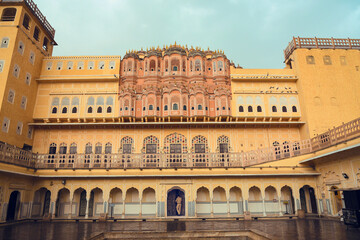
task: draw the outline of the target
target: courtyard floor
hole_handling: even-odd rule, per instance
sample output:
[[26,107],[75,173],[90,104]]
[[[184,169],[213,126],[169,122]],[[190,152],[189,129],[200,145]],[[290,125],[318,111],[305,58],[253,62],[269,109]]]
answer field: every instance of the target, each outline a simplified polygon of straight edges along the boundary
[[138,231],[146,232],[150,235],[152,231],[162,232],[187,231],[231,231],[255,229],[269,235],[274,239],[285,239],[318,240],[322,239],[326,240],[339,239],[343,240],[347,239],[351,240],[360,239],[360,229],[351,227],[347,228],[343,223],[334,220],[318,219],[309,219],[303,220],[297,219],[289,220],[260,220],[256,221],[216,220],[196,221],[192,220],[176,221],[124,221],[100,223],[86,222],[27,222],[19,223],[3,226],[0,225],[0,239],[13,240],[74,240],[78,240],[87,239],[96,232],[119,231],[134,231],[134,235]]

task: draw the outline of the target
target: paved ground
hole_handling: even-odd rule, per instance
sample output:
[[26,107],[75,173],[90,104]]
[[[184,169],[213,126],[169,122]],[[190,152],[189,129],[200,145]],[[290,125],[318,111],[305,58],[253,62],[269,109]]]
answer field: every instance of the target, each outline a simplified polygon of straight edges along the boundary
[[336,239],[347,240],[360,239],[360,229],[356,228],[351,228],[347,229],[341,222],[332,220],[307,219],[305,220],[270,220],[248,221],[213,220],[201,221],[173,221],[169,222],[163,221],[149,221],[145,222],[127,221],[110,222],[106,223],[78,222],[54,222],[50,223],[40,222],[28,222],[5,226],[0,226],[0,239],[13,240],[63,240],[61,239],[70,240],[87,239],[93,232],[114,231],[175,231],[198,230],[220,230],[255,229],[271,235],[278,239],[284,239],[319,240],[323,239],[329,240]]

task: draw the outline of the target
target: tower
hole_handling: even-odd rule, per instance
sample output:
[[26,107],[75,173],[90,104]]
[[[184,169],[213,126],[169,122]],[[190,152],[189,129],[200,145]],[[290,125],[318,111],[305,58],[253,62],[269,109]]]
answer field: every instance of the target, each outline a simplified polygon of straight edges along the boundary
[[37,7],[32,0],[12,1],[4,1],[0,0],[0,15],[1,13],[0,25],[2,29],[0,36],[1,43],[0,50],[0,120],[1,124],[0,137],[0,141],[26,149],[32,149],[32,128],[28,126],[32,119],[37,91],[37,84],[36,80],[39,76],[43,58],[52,55],[53,46],[56,45],[54,39],[55,31]]

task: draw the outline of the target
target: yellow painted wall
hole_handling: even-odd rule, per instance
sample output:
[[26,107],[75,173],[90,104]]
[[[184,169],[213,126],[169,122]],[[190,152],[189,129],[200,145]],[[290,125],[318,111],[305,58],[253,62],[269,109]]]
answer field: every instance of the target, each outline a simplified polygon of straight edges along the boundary
[[[299,79],[297,83],[302,114],[307,123],[302,130],[302,138],[312,137],[316,134],[324,132],[333,127],[352,120],[360,116],[360,99],[359,95],[360,87],[360,51],[348,49],[347,50],[337,49],[296,49],[291,56],[293,70]],[[307,64],[306,56],[314,56],[314,64]],[[331,65],[324,64],[324,56],[329,56],[331,60]],[[345,61],[340,59],[345,57]]]
[[[0,77],[6,79],[0,88],[1,107],[0,118],[1,124],[3,125],[5,117],[9,119],[10,123],[8,132],[0,131],[0,140],[22,148],[24,144],[32,145],[32,134],[27,124],[32,122],[32,116],[35,105],[37,86],[35,79],[40,75],[41,64],[43,56],[51,55],[52,51],[51,38],[46,34],[41,24],[28,10],[28,9],[20,5],[15,7],[17,11],[14,22],[0,22],[1,26],[0,40],[4,37],[9,37],[9,44],[8,48],[0,48],[0,60],[5,60],[5,68]],[[29,15],[31,19],[29,29],[26,29],[22,24],[25,13]],[[46,36],[49,40],[49,47],[46,52],[42,47],[42,39]],[[39,41],[36,41],[33,36],[35,25],[40,28]],[[10,90],[15,92],[14,103],[8,102],[8,95]],[[21,107],[22,98],[26,96],[26,108]],[[19,66],[18,76],[15,76],[14,69],[16,65]],[[28,73],[31,77],[30,84],[25,83]],[[23,124],[22,131],[18,131],[19,121]],[[0,13],[6,7],[2,5],[0,8]],[[23,45],[21,50],[19,47],[21,41]],[[33,53],[33,60],[29,59]]]

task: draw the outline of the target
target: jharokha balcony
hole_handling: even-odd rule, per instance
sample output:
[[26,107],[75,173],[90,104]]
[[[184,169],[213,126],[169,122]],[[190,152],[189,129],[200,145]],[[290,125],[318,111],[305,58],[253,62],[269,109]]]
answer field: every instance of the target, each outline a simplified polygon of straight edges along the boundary
[[95,168],[102,169],[125,169],[166,168],[211,168],[215,167],[230,168],[246,167],[249,166],[301,155],[321,150],[355,138],[360,136],[360,118],[358,118],[310,139],[282,144],[268,148],[245,152],[237,153],[233,152],[225,153],[184,153],[164,154],[166,153],[152,154],[137,153],[129,154],[114,153],[108,154],[37,154],[14,147],[5,143],[0,143],[0,162],[8,163],[35,169],[91,169]]

